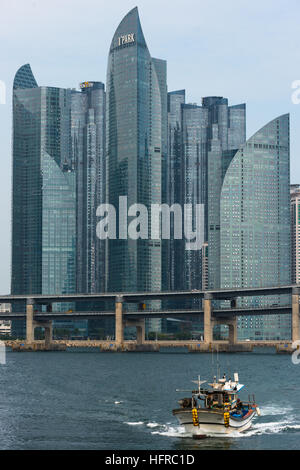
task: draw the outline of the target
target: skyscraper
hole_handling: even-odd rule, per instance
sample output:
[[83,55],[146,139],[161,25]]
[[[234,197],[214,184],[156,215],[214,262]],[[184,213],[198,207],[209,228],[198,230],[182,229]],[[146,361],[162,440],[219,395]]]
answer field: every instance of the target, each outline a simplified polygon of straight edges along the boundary
[[70,91],[51,87],[38,87],[28,64],[19,69],[15,77],[13,91],[13,154],[12,261],[12,275],[11,292],[15,294],[46,293],[44,294],[71,293],[76,291],[76,185],[74,168],[69,151],[69,141]]
[[84,293],[91,293],[104,291],[105,260],[104,243],[96,236],[96,208],[105,200],[105,93],[104,84],[100,82],[87,81],[80,84],[81,92],[72,91],[71,98],[71,137],[72,159],[75,163],[77,192],[77,243],[76,247],[77,257],[77,292]]
[[[207,97],[202,99],[202,105],[192,104],[185,104],[185,91],[183,90],[168,93],[169,115],[168,134],[169,138],[168,169],[167,181],[168,185],[167,199],[170,206],[175,202],[182,204],[203,204],[204,209],[203,232],[203,241],[207,242],[205,266],[206,271],[205,276],[207,287],[212,289],[220,287],[220,197],[224,176],[232,158],[246,139],[246,109],[245,104],[233,106],[228,106],[228,99],[221,97]],[[185,251],[185,244],[170,241],[170,260],[174,259],[174,263],[170,263],[169,288],[190,289],[200,289],[202,285],[203,272],[202,250],[190,251]]]
[[[225,175],[221,193],[220,210],[220,233],[221,247],[220,251],[221,271],[221,288],[229,288],[264,287],[278,285],[288,285],[291,281],[290,236],[289,149],[289,115],[283,115],[272,121],[260,130],[241,147],[232,160]],[[247,329],[245,319],[243,323],[243,334],[259,339],[264,339],[270,332],[266,321],[260,317],[260,321],[250,316]],[[272,296],[272,298],[263,300],[258,297],[241,299],[241,305],[260,306],[263,301],[278,305],[288,303],[289,299]],[[289,336],[290,324],[286,317],[281,319],[281,328],[273,330],[273,334],[281,339]],[[272,320],[277,326],[280,321],[280,315],[274,315]]]
[[59,88],[37,87],[29,65],[25,65],[17,72],[14,83],[13,100],[13,225],[12,248],[12,294],[31,293],[60,293],[75,292],[75,261],[76,211],[75,174],[69,152],[69,136],[70,92]]
[[300,185],[291,185],[291,241],[291,258],[292,280],[292,284],[300,284]]
[[[167,160],[163,174],[163,183],[165,188],[163,201],[171,206],[175,204],[182,204],[182,175],[181,171],[183,159],[182,156],[182,149],[183,145],[182,138],[182,106],[185,102],[185,90],[179,90],[168,93],[168,147]],[[174,240],[174,237],[171,238],[165,245],[164,270],[165,275],[164,280],[164,290],[180,290],[182,287],[182,269],[184,258],[184,252],[181,240]],[[171,219],[171,233],[173,233],[174,227],[173,219]]]
[[[107,201],[118,209],[120,196],[127,196],[127,207],[141,203],[149,209],[151,204],[160,204],[162,199],[162,163],[163,155],[166,150],[167,95],[166,86],[166,67],[164,61],[151,58],[141,27],[137,8],[133,8],[122,20],[113,37],[109,53],[107,76],[107,136],[106,140],[107,150]],[[161,240],[140,239],[129,239],[126,233],[118,234],[118,240],[107,240],[107,291],[157,291],[161,289],[162,279],[162,249]],[[149,217],[149,229],[152,222]]]
[[187,290],[200,289],[202,284],[202,246],[205,236],[205,212],[207,184],[207,143],[208,121],[208,114],[206,109],[195,104],[183,104],[181,108],[182,110],[182,151],[181,174],[182,181],[181,185],[182,191],[181,197],[182,197],[181,203],[182,207],[186,204],[191,204],[193,208],[193,212],[191,216],[191,226],[196,230],[195,209],[197,204],[203,206],[203,210],[201,224],[201,239],[201,246],[196,250],[186,250],[185,243],[182,243],[183,257],[183,264],[181,267],[181,281],[182,289]]
[[[13,202],[12,279],[11,291],[15,294],[45,293],[50,294],[84,292],[98,292],[104,288],[104,250],[96,235],[96,208],[104,198],[105,158],[105,96],[104,85],[99,82],[84,82],[81,87],[81,92],[73,90],[49,87],[38,87],[28,64],[19,69],[15,77],[13,95]],[[21,328],[16,334],[21,334],[22,326],[16,322]]]
[[206,213],[206,224],[205,229],[208,246],[208,288],[213,289],[220,288],[220,200],[223,181],[229,164],[241,145],[245,143],[246,139],[246,106],[243,104],[232,106],[228,106],[228,100],[222,97],[209,97],[203,99],[202,105],[208,112],[207,164],[207,190]]

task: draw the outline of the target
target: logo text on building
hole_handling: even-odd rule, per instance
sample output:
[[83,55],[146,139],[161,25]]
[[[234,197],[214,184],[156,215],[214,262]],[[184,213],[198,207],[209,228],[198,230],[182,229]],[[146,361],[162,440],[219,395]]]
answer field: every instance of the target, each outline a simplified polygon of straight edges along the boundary
[[93,83],[87,81],[85,82],[80,83],[80,85],[79,85],[81,89],[93,87]]
[[118,45],[121,46],[125,44],[132,43],[136,42],[135,41],[135,34],[133,33],[128,33],[130,34],[123,35],[118,38]]

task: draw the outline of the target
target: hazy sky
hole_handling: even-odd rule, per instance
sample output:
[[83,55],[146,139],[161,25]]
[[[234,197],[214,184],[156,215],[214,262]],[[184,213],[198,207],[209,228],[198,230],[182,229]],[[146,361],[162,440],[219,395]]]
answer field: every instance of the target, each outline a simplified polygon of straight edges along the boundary
[[30,63],[38,85],[74,88],[82,81],[93,80],[105,82],[108,51],[112,37],[120,21],[131,8],[138,6],[144,33],[151,56],[168,60],[168,87],[170,91],[185,88],[187,93],[187,101],[200,103],[202,96],[217,95],[228,97],[230,104],[247,103],[247,133],[248,137],[272,119],[287,112],[291,113],[291,183],[300,183],[300,105],[291,104],[292,81],[300,80],[300,32],[299,28],[300,0],[142,0],[137,3],[125,0],[0,0],[0,80],[5,82],[7,90],[6,104],[0,104],[0,201],[1,221],[0,244],[0,293],[6,294],[10,291],[11,184],[11,91],[14,74],[21,65]]

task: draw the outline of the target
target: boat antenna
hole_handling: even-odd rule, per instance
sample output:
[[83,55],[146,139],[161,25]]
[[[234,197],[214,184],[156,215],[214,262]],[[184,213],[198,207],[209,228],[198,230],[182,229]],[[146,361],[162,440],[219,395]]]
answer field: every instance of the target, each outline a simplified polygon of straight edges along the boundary
[[211,374],[213,378],[214,370],[214,358],[213,353],[214,349],[212,346],[211,351]]
[[217,350],[217,381],[219,381],[220,377],[220,369],[219,356],[218,345],[216,346]]

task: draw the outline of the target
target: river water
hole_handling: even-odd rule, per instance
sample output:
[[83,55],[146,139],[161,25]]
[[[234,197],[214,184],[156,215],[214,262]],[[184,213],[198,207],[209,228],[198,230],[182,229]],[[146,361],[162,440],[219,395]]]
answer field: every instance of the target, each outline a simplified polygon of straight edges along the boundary
[[172,408],[177,407],[177,400],[187,394],[177,393],[175,388],[192,389],[191,381],[201,374],[201,378],[210,380],[217,373],[217,354],[188,354],[184,352],[144,353],[104,353],[93,351],[69,351],[65,352],[7,352],[7,365],[0,365],[0,449],[96,449],[127,450],[140,449],[163,450],[230,449],[300,449],[300,366],[292,363],[291,356],[267,353],[220,354],[218,358],[221,375],[225,372],[233,377],[235,371],[239,372],[240,382],[246,384],[240,398],[247,400],[249,393],[254,393],[262,414],[261,418],[255,418],[252,428],[243,435],[219,439],[213,438],[197,441],[186,435],[172,415]]

